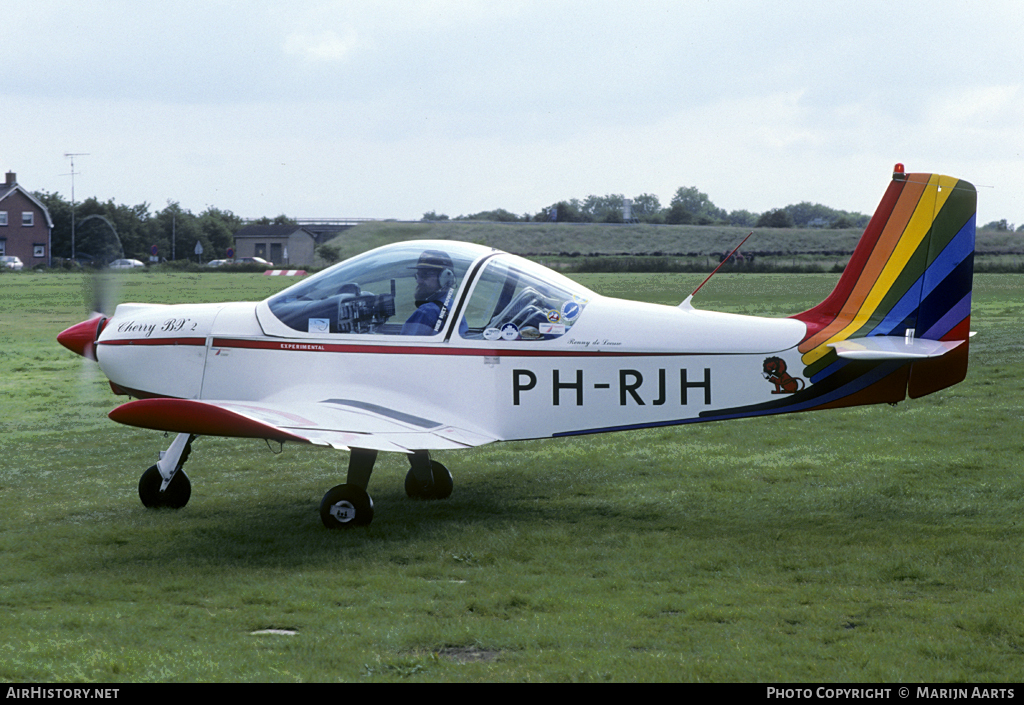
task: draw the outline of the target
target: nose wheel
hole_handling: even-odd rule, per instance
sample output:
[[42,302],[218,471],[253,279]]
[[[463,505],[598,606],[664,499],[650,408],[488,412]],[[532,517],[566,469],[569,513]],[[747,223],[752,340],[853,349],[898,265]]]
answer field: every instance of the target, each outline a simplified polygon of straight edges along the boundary
[[191,493],[191,482],[182,469],[191,452],[191,446],[196,435],[182,433],[177,436],[167,451],[163,451],[157,464],[147,469],[140,478],[138,489],[140,498],[146,508],[167,508],[178,509],[183,507],[188,503]]
[[188,503],[191,493],[191,483],[184,471],[178,470],[165,490],[161,491],[163,479],[156,464],[147,469],[140,478],[138,490],[141,501],[148,508],[167,508],[178,509],[183,507]]

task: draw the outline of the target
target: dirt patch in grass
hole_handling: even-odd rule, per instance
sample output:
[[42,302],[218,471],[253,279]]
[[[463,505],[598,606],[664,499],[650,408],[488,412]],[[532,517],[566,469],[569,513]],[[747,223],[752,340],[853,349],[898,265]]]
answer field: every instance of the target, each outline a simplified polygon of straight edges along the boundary
[[496,660],[500,655],[500,651],[475,647],[444,647],[437,652],[438,657],[461,663],[466,663],[489,662]]

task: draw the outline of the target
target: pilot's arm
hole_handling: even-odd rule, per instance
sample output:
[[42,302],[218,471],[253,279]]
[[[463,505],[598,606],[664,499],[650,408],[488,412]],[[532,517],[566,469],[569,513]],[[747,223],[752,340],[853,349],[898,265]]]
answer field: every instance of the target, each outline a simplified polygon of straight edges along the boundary
[[401,335],[432,335],[436,333],[434,329],[440,313],[440,306],[437,302],[429,301],[419,306],[403,325],[401,331]]

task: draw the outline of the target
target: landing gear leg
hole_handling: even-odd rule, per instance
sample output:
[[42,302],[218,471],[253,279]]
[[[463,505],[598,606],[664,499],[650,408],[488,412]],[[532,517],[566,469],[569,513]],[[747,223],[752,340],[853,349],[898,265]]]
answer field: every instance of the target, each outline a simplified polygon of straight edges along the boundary
[[373,503],[366,491],[378,451],[352,448],[350,452],[350,458],[346,484],[335,486],[324,495],[320,507],[320,517],[325,527],[329,529],[348,528],[356,526],[365,526],[371,523],[373,516]]
[[430,458],[429,451],[414,451],[410,458],[410,469],[406,477],[405,483],[406,495],[412,498],[431,499],[447,499],[453,491],[453,479],[451,474],[443,464]]
[[167,451],[163,451],[157,464],[146,470],[141,477],[139,483],[139,495],[144,506],[151,508],[165,507],[177,509],[186,506],[191,494],[191,484],[186,474],[181,469],[191,453],[191,445],[197,436],[193,434],[182,433],[177,435]]

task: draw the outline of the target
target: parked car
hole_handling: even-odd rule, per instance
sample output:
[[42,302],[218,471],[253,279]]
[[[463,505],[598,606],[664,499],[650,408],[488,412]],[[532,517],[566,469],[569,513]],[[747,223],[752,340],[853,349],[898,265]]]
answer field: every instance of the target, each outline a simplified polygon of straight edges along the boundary
[[5,267],[17,271],[23,270],[23,264],[19,257],[15,256],[0,256],[0,262]]
[[117,259],[110,263],[109,268],[114,269],[127,269],[145,267],[144,263],[135,259]]
[[212,260],[206,263],[206,266],[211,267],[218,267],[232,263],[232,260],[224,259],[218,259],[216,260]]
[[240,258],[235,258],[235,264],[257,264],[262,266],[271,267],[273,266],[273,262],[269,262],[263,258],[257,257],[244,257]]

